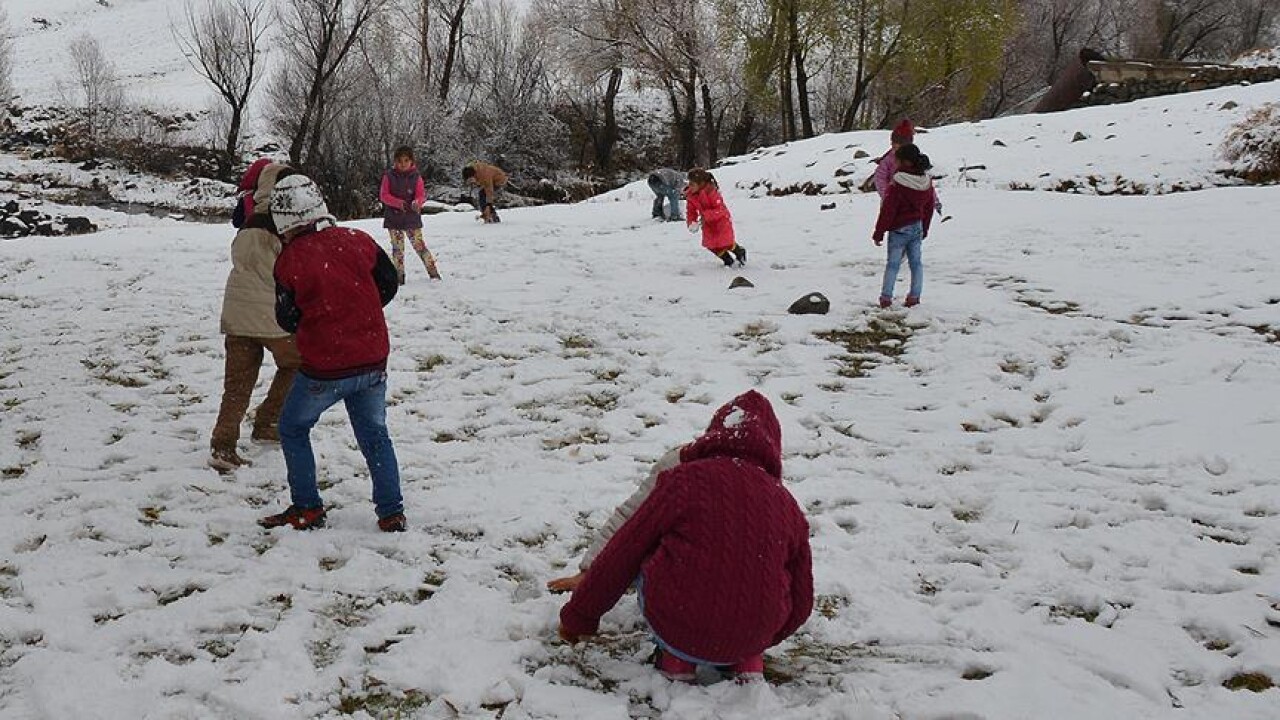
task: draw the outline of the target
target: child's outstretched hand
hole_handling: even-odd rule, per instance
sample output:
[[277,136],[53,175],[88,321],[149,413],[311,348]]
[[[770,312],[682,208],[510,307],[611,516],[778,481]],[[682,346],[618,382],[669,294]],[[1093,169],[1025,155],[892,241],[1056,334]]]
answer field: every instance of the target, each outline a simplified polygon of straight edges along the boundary
[[585,573],[580,572],[575,575],[552,579],[546,583],[547,589],[553,593],[558,593],[571,592],[580,584]]
[[690,233],[695,234],[701,230],[702,226],[702,221],[700,218],[698,221],[692,222],[687,223],[687,227]]

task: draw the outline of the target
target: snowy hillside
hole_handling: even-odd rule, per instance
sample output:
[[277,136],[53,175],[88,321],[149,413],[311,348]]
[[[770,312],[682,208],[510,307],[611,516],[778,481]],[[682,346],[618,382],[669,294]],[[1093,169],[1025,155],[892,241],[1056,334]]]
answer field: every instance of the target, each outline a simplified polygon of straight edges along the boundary
[[169,0],[5,0],[4,5],[14,37],[13,78],[15,88],[26,104],[64,104],[57,84],[69,85],[74,67],[66,49],[80,36],[87,33],[98,40],[106,57],[113,62],[128,95],[146,106],[193,110],[203,110],[213,92],[186,61],[170,29],[170,19],[182,21],[183,3]]
[[[1151,187],[1214,182],[1222,129],[1276,91],[1261,85],[1058,115],[940,128],[919,138],[938,164],[948,215],[925,242],[925,303],[909,311],[874,309],[884,253],[870,244],[875,197],[768,197],[755,182],[831,184],[858,146],[878,156],[884,132],[826,138],[764,151],[718,171],[750,264],[728,272],[679,225],[650,222],[648,191],[634,185],[590,203],[505,212],[501,226],[479,226],[467,213],[428,217],[426,233],[446,279],[432,284],[418,266],[388,312],[392,338],[389,423],[402,464],[410,532],[392,537],[376,532],[365,468],[341,409],[330,410],[314,433],[330,526],[310,534],[255,526],[288,498],[278,449],[243,445],[255,464],[226,479],[203,466],[223,379],[218,317],[231,228],[99,213],[108,230],[93,236],[0,242],[0,714],[2,718],[776,718],[1049,720],[1161,718],[1275,719],[1280,697],[1280,455],[1276,393],[1280,356],[1280,249],[1265,229],[1280,225],[1280,188],[1227,188],[1140,198],[1007,191],[1008,183],[1116,174]],[[557,598],[542,583],[571,570],[592,534],[658,456],[701,431],[716,406],[752,386],[770,397],[783,423],[786,482],[811,520],[818,608],[800,633],[767,654],[768,685],[671,685],[646,665],[650,649],[633,596],[607,615],[598,641],[571,648],[556,640]],[[788,316],[784,308],[812,290],[831,297],[829,316]],[[977,163],[989,169],[967,184],[957,168]],[[378,221],[356,223],[384,241]],[[755,288],[726,289],[742,273]]]
[[[1024,115],[942,127],[916,136],[916,142],[931,159],[941,188],[960,187],[1024,190],[1039,189],[1101,194],[1171,193],[1232,183],[1221,174],[1229,167],[1217,154],[1226,132],[1260,105],[1280,100],[1280,83],[1274,82],[1156,98],[1120,105],[1037,115]],[[772,192],[843,193],[855,188],[874,170],[874,161],[888,149],[887,131],[867,131],[824,136],[757,151],[746,157],[727,159],[717,175],[722,185],[731,184],[757,197]],[[767,159],[771,162],[750,163],[754,159]],[[867,157],[852,159],[861,152]]]

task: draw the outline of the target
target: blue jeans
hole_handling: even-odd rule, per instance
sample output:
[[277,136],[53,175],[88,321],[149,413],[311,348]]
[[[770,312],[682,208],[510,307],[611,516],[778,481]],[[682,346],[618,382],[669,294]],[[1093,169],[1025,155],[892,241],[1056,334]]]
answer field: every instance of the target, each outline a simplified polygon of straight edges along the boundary
[[375,511],[380,519],[403,512],[403,505],[397,459],[385,422],[386,371],[375,371],[339,380],[320,380],[299,372],[284,405],[278,424],[282,450],[285,458],[292,505],[301,509],[322,507],[316,476],[315,460],[309,433],[324,411],[343,400],[359,447],[367,462],[372,480]]
[[[650,188],[655,194],[652,216],[656,218],[664,218],[670,220],[682,220],[679,192],[674,188],[665,185],[655,186],[650,184]],[[664,199],[669,205],[670,209],[669,214],[665,214],[663,209]]]
[[880,296],[891,299],[904,254],[907,258],[911,279],[909,297],[920,298],[924,278],[922,256],[923,231],[920,221],[889,232],[887,242],[887,259]]

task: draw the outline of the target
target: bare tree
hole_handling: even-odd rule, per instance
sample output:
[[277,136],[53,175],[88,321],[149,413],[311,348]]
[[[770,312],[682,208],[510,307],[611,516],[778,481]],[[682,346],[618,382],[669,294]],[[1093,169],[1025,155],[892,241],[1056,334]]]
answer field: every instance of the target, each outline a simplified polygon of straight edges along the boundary
[[124,107],[124,93],[114,65],[104,54],[97,39],[91,35],[85,34],[74,39],[69,47],[69,54],[72,60],[74,76],[71,81],[72,104],[78,108],[80,124],[91,150],[95,150],[102,140],[109,136]]
[[259,67],[260,44],[270,22],[265,10],[265,0],[203,0],[203,6],[198,9],[192,4],[185,5],[184,25],[173,27],[174,34],[187,60],[212,86],[230,109],[223,148],[225,168],[232,166],[238,153],[242,126],[250,95],[260,78]]
[[13,87],[11,81],[11,41],[8,34],[8,25],[6,12],[4,8],[0,6],[0,106],[6,104],[13,95]]
[[318,152],[323,124],[332,117],[331,102],[335,79],[364,28],[385,9],[389,0],[288,0],[279,11],[284,58],[272,82],[273,96],[279,128],[290,137],[289,160],[296,165],[305,166],[306,159]]
[[567,110],[573,121],[589,139],[590,152],[580,154],[579,160],[607,174],[612,168],[614,148],[620,137],[617,115],[617,101],[622,88],[627,60],[615,3],[590,0],[539,0],[534,3],[530,16],[530,31],[541,35],[548,44],[547,51],[555,67],[548,70],[548,79],[553,85],[556,103]]

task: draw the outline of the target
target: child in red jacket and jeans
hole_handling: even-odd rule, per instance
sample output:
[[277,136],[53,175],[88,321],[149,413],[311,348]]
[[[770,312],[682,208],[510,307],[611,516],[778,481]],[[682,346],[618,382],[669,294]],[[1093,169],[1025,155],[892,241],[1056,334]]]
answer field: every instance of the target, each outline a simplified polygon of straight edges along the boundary
[[740,679],[763,678],[763,650],[783,641],[800,627],[813,609],[813,591],[807,522],[800,507],[781,482],[781,427],[766,397],[751,390],[719,409],[703,435],[680,450],[680,464],[659,474],[651,493],[601,550],[560,613],[560,637],[572,643],[597,632],[600,619],[633,583],[637,588],[641,609],[659,646],[658,669],[671,679],[692,680],[697,664],[726,667]]
[[922,242],[927,237],[936,200],[931,180],[927,173],[930,167],[927,156],[923,155],[916,145],[908,143],[900,146],[895,152],[898,168],[883,198],[872,239],[876,246],[882,246],[886,231],[889,236],[887,259],[878,305],[885,309],[892,304],[893,291],[903,256],[907,257],[911,278],[910,289],[904,303],[908,308],[919,304],[923,283]]
[[719,191],[717,182],[710,172],[701,168],[694,168],[688,172],[688,185],[685,191],[687,209],[686,222],[691,231],[697,231],[700,227],[702,235],[702,246],[717,256],[728,267],[732,267],[736,261],[739,265],[745,265],[746,249],[736,243],[732,219]]

